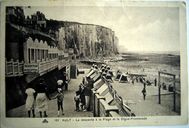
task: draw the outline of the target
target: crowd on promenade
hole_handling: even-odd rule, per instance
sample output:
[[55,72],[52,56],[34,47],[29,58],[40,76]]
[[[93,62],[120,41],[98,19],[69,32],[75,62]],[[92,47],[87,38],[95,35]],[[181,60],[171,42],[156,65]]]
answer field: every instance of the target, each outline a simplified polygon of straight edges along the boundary
[[82,82],[79,84],[78,89],[75,93],[76,93],[74,98],[75,102],[76,109],[74,110],[77,111],[91,111],[92,109],[92,91],[94,80],[89,76],[96,72],[98,74],[99,72],[100,76],[98,77],[102,77],[111,76],[112,78],[113,74],[112,75],[111,70],[109,66],[102,64],[101,67],[96,66],[98,65],[93,64],[91,67],[91,68],[86,76],[84,77],[83,78]]
[[[37,84],[35,90],[32,85],[28,85],[26,90],[25,93],[27,94],[26,103],[26,109],[28,113],[28,117],[32,117],[31,116],[35,117],[35,111],[36,109],[39,113],[40,117],[46,117],[48,116],[47,112],[48,108],[48,101],[53,99],[57,99],[57,109],[58,107],[57,116],[59,116],[61,111],[62,113],[60,114],[64,115],[64,110],[63,106],[64,102],[64,91],[68,89],[68,80],[66,83],[64,80],[60,79],[57,80],[57,86],[56,84],[57,91],[56,89],[56,94],[54,97],[50,97],[48,93],[48,88],[44,80],[42,79],[40,79],[38,84]],[[92,111],[92,100],[91,98],[92,94],[92,90],[94,81],[88,76],[84,76],[80,84],[76,85],[77,87],[78,85],[78,90],[76,90],[75,95],[73,98],[75,102],[75,111]],[[91,71],[100,72],[102,76],[105,72],[106,73],[108,74],[108,70],[110,70],[110,67],[105,65],[103,65],[99,68],[97,65],[93,65],[90,70],[89,72],[90,74]]]
[[46,117],[48,116],[47,112],[48,108],[48,101],[53,99],[57,99],[57,109],[58,107],[57,116],[61,115],[60,114],[60,109],[62,113],[62,115],[64,115],[63,104],[64,94],[64,90],[68,90],[68,81],[65,77],[64,82],[62,79],[58,79],[57,82],[56,88],[56,92],[55,96],[51,97],[48,91],[48,87],[43,78],[40,78],[39,82],[35,87],[37,88],[34,88],[34,86],[30,84],[28,84],[25,92],[27,94],[26,103],[27,104],[25,104],[28,115],[28,117],[35,117],[35,111],[36,109],[39,113],[40,117]]

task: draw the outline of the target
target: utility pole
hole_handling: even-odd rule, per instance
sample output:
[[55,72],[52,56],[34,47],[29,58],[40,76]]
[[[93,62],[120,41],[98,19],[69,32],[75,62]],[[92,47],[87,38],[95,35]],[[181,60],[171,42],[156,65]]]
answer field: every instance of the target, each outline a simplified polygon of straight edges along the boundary
[[162,74],[170,76],[173,78],[173,111],[176,111],[176,75],[174,74],[163,72],[159,71],[158,74],[158,96],[159,104],[161,104],[161,87],[160,78],[160,74]]
[[160,72],[158,72],[158,97],[159,101],[158,99],[159,104],[161,104],[161,90],[160,77]]

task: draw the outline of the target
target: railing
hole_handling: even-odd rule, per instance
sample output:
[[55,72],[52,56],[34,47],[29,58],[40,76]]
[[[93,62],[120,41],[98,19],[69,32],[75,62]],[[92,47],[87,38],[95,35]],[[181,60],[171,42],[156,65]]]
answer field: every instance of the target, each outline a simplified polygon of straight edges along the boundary
[[63,59],[61,60],[59,60],[58,63],[58,68],[61,69],[69,64],[69,60]]
[[27,74],[33,73],[37,73],[41,75],[42,75],[53,70],[58,67],[58,60],[57,58],[55,59],[49,60],[40,62],[32,63],[30,63],[24,64],[24,73]]
[[6,65],[5,63],[6,68],[5,69],[6,77],[10,77],[21,76],[23,75],[23,63],[24,65],[23,61],[21,62],[20,63],[17,59],[15,62],[12,58],[10,61],[5,60],[7,61],[5,61]]
[[39,74],[41,75],[48,72],[53,70],[58,67],[58,59],[54,59],[52,60],[41,62],[38,64],[39,68]]
[[52,59],[40,62],[30,63],[25,63],[24,66],[24,73],[26,74],[37,73],[41,75],[42,75],[53,70],[57,68],[60,70],[61,69],[69,64],[69,60],[64,59],[60,60],[57,59],[59,58],[54,58],[56,59]]

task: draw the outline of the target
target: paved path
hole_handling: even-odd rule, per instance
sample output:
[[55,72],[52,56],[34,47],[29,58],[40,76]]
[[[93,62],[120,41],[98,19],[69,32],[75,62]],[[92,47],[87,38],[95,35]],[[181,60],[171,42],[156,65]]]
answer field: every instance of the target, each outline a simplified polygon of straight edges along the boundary
[[[73,97],[74,97],[75,93],[75,92],[78,88],[79,83],[82,81],[82,76],[83,78],[84,74],[80,74],[77,79],[71,79],[70,83],[69,84],[68,91],[65,91],[64,100],[64,113],[66,114],[59,116],[62,117],[92,117],[93,115],[93,113],[91,112],[82,112],[84,111],[76,112],[75,109],[75,105]],[[8,114],[9,117],[27,117],[27,111],[25,109],[25,105],[23,105],[21,106],[16,108],[9,111]],[[48,117],[57,117],[57,102],[55,98],[54,100],[50,100],[48,103]],[[39,117],[39,113],[36,112],[36,117]]]

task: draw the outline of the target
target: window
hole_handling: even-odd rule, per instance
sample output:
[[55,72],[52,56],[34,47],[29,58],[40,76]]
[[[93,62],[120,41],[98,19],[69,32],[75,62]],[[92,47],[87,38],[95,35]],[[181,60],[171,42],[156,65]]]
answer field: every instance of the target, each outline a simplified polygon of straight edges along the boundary
[[49,59],[48,58],[48,50],[45,50],[45,60]]
[[34,49],[31,49],[31,61],[33,62],[35,58]]
[[48,54],[48,59],[50,60],[51,59],[50,56],[52,54]]
[[40,61],[42,61],[42,50],[39,50],[40,57]]
[[42,51],[42,59],[46,58],[45,57],[45,54],[43,49]]
[[37,55],[38,53],[37,58],[37,60],[40,60],[40,53],[38,48],[37,50]]
[[37,62],[38,58],[38,49],[35,49],[35,62]]
[[52,54],[50,54],[50,59],[52,59]]
[[30,63],[31,62],[30,59],[30,49],[28,49],[28,62]]

